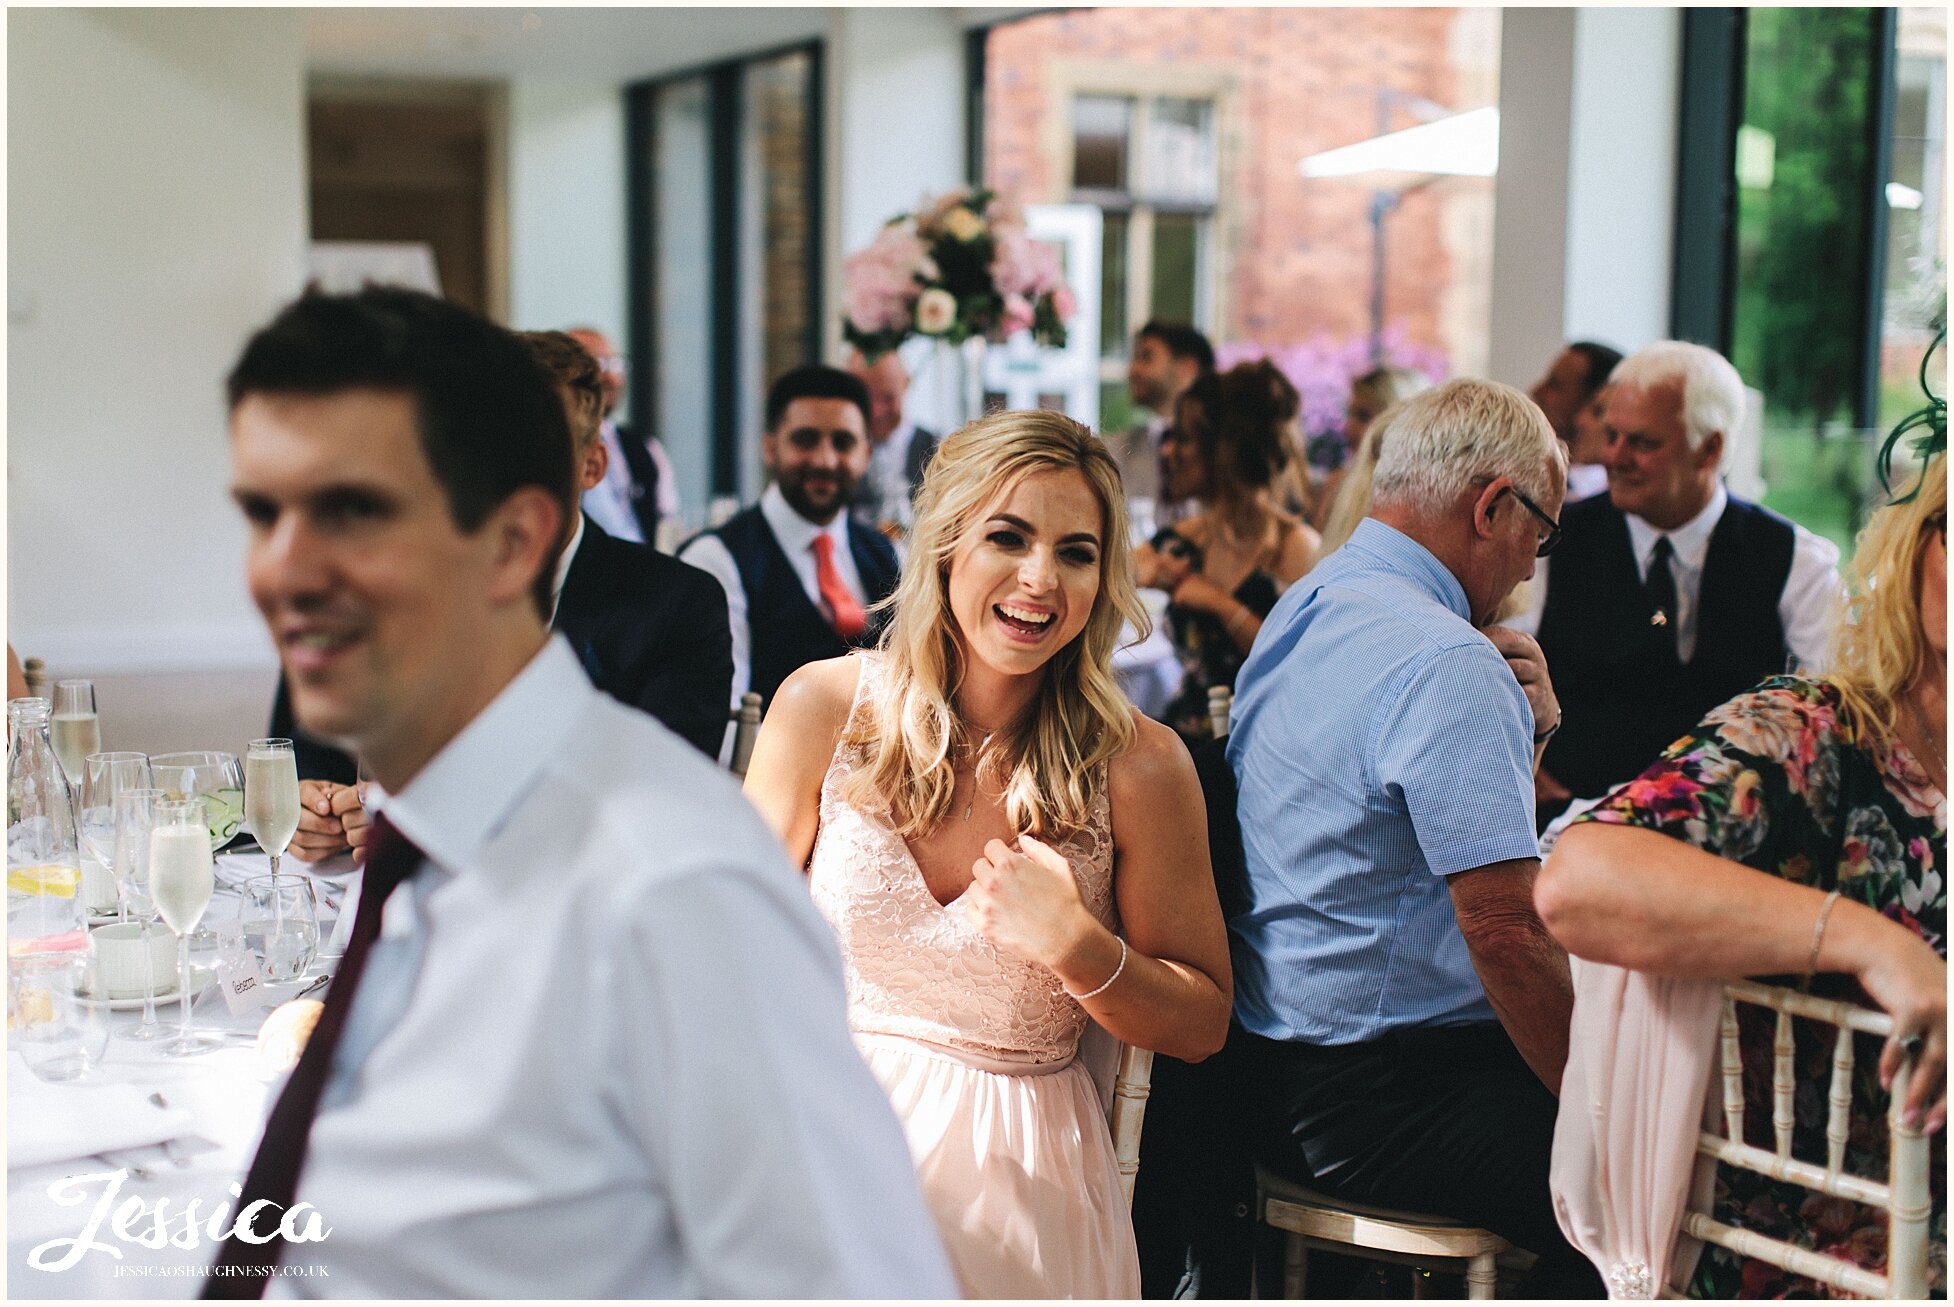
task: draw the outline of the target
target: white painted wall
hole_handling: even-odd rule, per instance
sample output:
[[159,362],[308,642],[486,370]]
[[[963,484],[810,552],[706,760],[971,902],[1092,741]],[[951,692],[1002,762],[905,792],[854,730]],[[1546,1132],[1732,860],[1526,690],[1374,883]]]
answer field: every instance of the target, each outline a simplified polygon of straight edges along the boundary
[[913,209],[921,195],[964,185],[964,14],[951,9],[877,7],[834,10],[828,45],[828,164],[823,212],[828,213],[825,294],[830,359],[841,359],[839,315],[843,298],[841,258],[867,244],[891,215]]
[[594,324],[622,346],[627,318],[625,128],[622,88],[615,83],[551,78],[519,78],[508,85],[511,326],[528,331]]
[[1576,13],[1564,314],[1567,339],[1595,339],[1627,351],[1667,336],[1669,327],[1682,26],[1680,11],[1672,8],[1593,8]]
[[8,14],[8,523],[8,639],[65,671],[271,666],[271,648],[244,592],[242,522],[229,500],[222,379],[248,334],[302,286],[306,232],[302,26],[296,10],[19,9]]
[[1593,337],[1628,351],[1667,334],[1674,215],[1681,25],[1675,9],[1506,9],[1502,31],[1500,168],[1495,193],[1492,329],[1488,376],[1523,387],[1538,378],[1566,340]]

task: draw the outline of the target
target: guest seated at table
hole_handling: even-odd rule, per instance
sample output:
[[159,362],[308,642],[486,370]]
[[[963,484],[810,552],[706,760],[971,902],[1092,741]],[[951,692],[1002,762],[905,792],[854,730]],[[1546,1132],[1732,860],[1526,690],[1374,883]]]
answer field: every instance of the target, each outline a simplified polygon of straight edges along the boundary
[[[593,684],[621,702],[649,713],[709,756],[716,754],[726,726],[725,702],[732,679],[731,639],[722,591],[702,572],[648,547],[608,535],[586,512],[571,516],[569,534],[554,564],[552,626],[565,635]],[[302,822],[289,850],[303,861],[314,861],[348,846],[361,849],[366,821],[354,783],[356,763],[348,754],[306,736],[292,719],[286,683],[280,678],[270,734],[295,740],[301,784]],[[518,337],[553,380],[573,434],[580,489],[587,490],[603,479],[608,455],[598,436],[604,395],[598,361],[573,337],[561,332],[528,332]]]
[[1342,429],[1345,450],[1343,462],[1326,477],[1315,500],[1315,510],[1309,524],[1326,534],[1344,484],[1352,468],[1365,433],[1386,409],[1430,388],[1429,380],[1414,370],[1381,364],[1353,380]]
[[1542,1295],[1600,1296],[1599,1277],[1560,1233],[1550,1203],[1547,1169],[1572,998],[1567,961],[1531,909],[1534,845],[1531,769],[1559,717],[1545,663],[1530,637],[1481,628],[1552,540],[1564,482],[1564,454],[1537,407],[1511,387],[1461,379],[1403,402],[1384,426],[1370,514],[1345,546],[1279,599],[1242,671],[1226,759],[1238,783],[1247,906],[1230,917],[1240,1034],[1229,1047],[1251,1149],[1270,1169],[1335,1198],[1452,1217],[1492,1231],[1539,1255],[1531,1290]]
[[1622,355],[1614,348],[1592,341],[1575,341],[1559,352],[1541,379],[1528,392],[1569,451],[1569,503],[1605,491],[1608,477],[1603,462],[1607,448],[1605,438],[1597,442],[1593,428],[1583,431],[1580,416],[1595,404]]
[[1319,540],[1314,531],[1272,503],[1271,485],[1291,461],[1294,446],[1288,434],[1300,406],[1297,391],[1273,364],[1261,361],[1240,364],[1226,374],[1204,373],[1177,402],[1175,423],[1162,438],[1162,465],[1169,496],[1197,504],[1196,512],[1162,531],[1136,551],[1139,583],[1170,592],[1174,642],[1184,668],[1181,687],[1161,717],[1189,742],[1209,737],[1208,689],[1233,685],[1242,661],[1278,595],[1311,566]]
[[967,1297],[1132,1298],[1140,1290],[1136,1250],[1103,1108],[1076,1050],[1088,1018],[1126,1042],[1199,1061],[1223,1042],[1230,990],[1226,943],[1208,859],[1201,794],[1188,753],[1169,730],[1138,715],[1118,693],[1109,664],[1115,642],[1137,609],[1119,473],[1103,442],[1062,414],[1037,411],[994,413],[945,439],[923,487],[890,629],[876,651],[812,664],[788,678],[760,732],[745,789],[808,875],[813,898],[842,944],[856,1042],[904,1119],[923,1184]]
[[[250,340],[229,379],[233,495],[248,521],[247,584],[285,662],[297,722],[363,758],[389,797],[376,819],[356,922],[323,1012],[275,1105],[234,1209],[257,1224],[228,1238],[205,1294],[258,1297],[281,1258],[322,1268],[335,1295],[353,1298],[902,1297],[947,1295],[953,1287],[888,1104],[847,1039],[842,975],[826,932],[771,836],[726,776],[676,736],[592,687],[565,639],[548,631],[554,565],[576,502],[571,435],[549,377],[515,337],[459,306],[415,292],[371,287],[353,296],[306,295]],[[296,1201],[331,1235],[294,1249],[269,1226],[305,1222]]]
[[[1837,630],[1830,672],[1818,677],[1774,677],[1718,707],[1637,778],[1617,788],[1562,835],[1536,886],[1535,899],[1550,930],[1576,955],[1660,975],[1693,978],[1813,975],[1813,993],[1879,1006],[1896,1018],[1895,1037],[1857,1059],[1847,1171],[1886,1178],[1885,1094],[1908,1040],[1917,1057],[1904,1113],[1931,1133],[1946,1122],[1946,466],[1935,456],[1917,493],[1874,514],[1858,542],[1850,618]],[[1727,1167],[1718,1182],[1713,1219],[1878,1268],[1885,1258],[1884,1218],[1868,1209]],[[1700,1297],[1823,1297],[1822,1286],[1769,1264],[1709,1246],[1691,1288]],[[1795,1033],[1800,1082],[1816,1095],[1830,1082],[1833,1038],[1799,1022]],[[1930,1274],[1938,1297],[1945,1291],[1945,1152],[1935,1149]],[[1773,1147],[1768,1079],[1747,1080],[1746,1126],[1755,1145]],[[1774,1024],[1740,1008],[1747,1067],[1770,1066]],[[1800,1158],[1825,1157],[1824,1114],[1799,1107],[1792,1150]]]

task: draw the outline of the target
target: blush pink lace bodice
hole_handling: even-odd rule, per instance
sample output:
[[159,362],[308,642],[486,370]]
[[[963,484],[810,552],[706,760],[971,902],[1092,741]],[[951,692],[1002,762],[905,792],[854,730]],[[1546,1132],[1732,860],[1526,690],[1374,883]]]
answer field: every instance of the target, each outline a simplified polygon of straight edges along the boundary
[[[858,749],[843,744],[822,781],[820,827],[809,868],[811,898],[837,936],[844,962],[851,1028],[858,1032],[903,1036],[1008,1062],[1042,1064],[1071,1059],[1087,1019],[1083,1008],[1066,994],[1057,976],[1044,966],[999,949],[967,922],[960,901],[938,905],[905,841],[891,827],[885,801],[864,813],[841,796],[847,779],[861,760]],[[1103,783],[1086,828],[1056,847],[1069,860],[1087,910],[1108,929],[1116,929],[1112,892],[1112,843],[1109,806]],[[864,653],[854,709],[858,714],[880,676],[880,656]]]

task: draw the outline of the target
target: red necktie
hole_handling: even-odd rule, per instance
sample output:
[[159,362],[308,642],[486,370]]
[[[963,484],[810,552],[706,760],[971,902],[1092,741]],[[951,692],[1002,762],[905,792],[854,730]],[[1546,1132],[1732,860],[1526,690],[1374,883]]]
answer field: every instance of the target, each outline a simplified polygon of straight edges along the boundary
[[834,562],[834,541],[830,535],[823,533],[816,536],[812,545],[816,560],[818,588],[831,613],[831,622],[837,633],[845,640],[851,641],[861,635],[867,624],[865,612],[844,582]]
[[[293,1204],[313,1121],[370,946],[378,934],[383,905],[392,892],[422,864],[425,855],[379,814],[374,820],[355,925],[322,1012],[272,1112],[235,1209],[240,1212],[253,1202],[264,1198],[277,1206],[261,1210],[253,1223],[259,1235],[274,1233],[284,1210]],[[207,1275],[201,1296],[206,1299],[262,1298],[271,1267],[278,1262],[286,1244],[283,1238],[253,1245],[233,1236],[226,1241],[214,1267],[251,1268],[248,1272]]]

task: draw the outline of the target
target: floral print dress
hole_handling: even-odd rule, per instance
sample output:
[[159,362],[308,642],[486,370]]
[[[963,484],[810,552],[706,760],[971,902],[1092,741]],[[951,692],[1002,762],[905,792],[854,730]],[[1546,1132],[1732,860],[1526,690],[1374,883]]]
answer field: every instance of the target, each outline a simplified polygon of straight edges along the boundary
[[[1902,744],[1871,746],[1841,714],[1838,691],[1822,681],[1779,676],[1713,710],[1693,734],[1674,742],[1657,762],[1579,819],[1653,829],[1748,867],[1860,901],[1919,935],[1945,958],[1947,801]],[[1715,1193],[1715,1219],[1877,1269],[1884,1266],[1886,1233],[1884,1213],[1746,1172],[1720,1166]],[[1826,1296],[1815,1282],[1718,1247],[1705,1248],[1690,1295],[1710,1298]],[[1792,1154],[1824,1164],[1830,1029],[1796,1021],[1798,1069]],[[1845,1166],[1857,1174],[1886,1177],[1885,1095],[1876,1079],[1880,1041],[1862,1036],[1856,1051],[1853,1116]],[[1771,1149],[1771,1054],[1773,1018],[1760,1010],[1739,1007],[1745,1066],[1745,1130],[1749,1143]],[[1937,1139],[1933,1148],[1930,1280],[1936,1296],[1945,1296],[1946,1217],[1945,1150]],[[1827,975],[1813,979],[1813,993],[1864,1003],[1868,1000],[1849,977]]]

